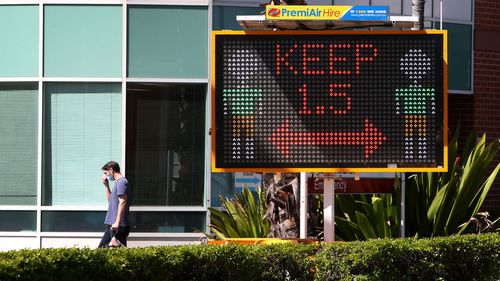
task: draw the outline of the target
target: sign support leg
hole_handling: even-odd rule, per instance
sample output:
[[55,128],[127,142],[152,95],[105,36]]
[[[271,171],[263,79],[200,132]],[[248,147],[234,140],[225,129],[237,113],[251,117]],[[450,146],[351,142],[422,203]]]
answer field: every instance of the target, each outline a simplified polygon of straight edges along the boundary
[[401,173],[401,203],[400,207],[401,207],[400,213],[401,217],[400,222],[400,237],[403,238],[405,237],[405,194],[406,184],[405,173]]
[[300,176],[300,238],[302,239],[306,239],[307,237],[308,220],[307,219],[308,210],[307,197],[308,197],[307,182],[306,173],[301,171]]
[[335,240],[335,205],[334,207],[335,195],[334,185],[335,179],[332,177],[325,177],[324,180],[324,242],[331,242]]

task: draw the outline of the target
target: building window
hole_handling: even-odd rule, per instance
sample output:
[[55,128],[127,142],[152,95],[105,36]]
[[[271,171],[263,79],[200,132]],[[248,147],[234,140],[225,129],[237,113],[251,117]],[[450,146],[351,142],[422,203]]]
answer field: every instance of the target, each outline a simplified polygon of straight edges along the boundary
[[133,223],[133,232],[163,232],[174,233],[195,232],[204,231],[206,227],[205,220],[206,216],[205,212],[167,212],[169,213],[161,212],[131,212],[131,220]]
[[218,172],[216,173],[211,173],[211,204],[210,202],[211,207],[221,207],[222,203],[220,200],[220,196],[225,197],[234,197],[235,193],[235,188],[234,173],[224,173]]
[[44,76],[57,77],[121,77],[122,43],[122,7],[101,5],[97,6],[87,5],[82,6],[72,5],[45,5],[44,24]]
[[44,187],[43,191],[44,205],[106,205],[106,200],[103,194],[103,187],[101,181],[101,166],[111,159],[120,162],[121,150],[121,84],[109,83],[50,83],[45,85],[44,102]]
[[[240,30],[242,29],[236,20],[237,15],[260,15],[264,8],[260,7],[256,3],[255,7],[220,6],[213,6],[213,11],[212,30]],[[221,202],[219,196],[228,197],[234,196],[235,189],[234,178],[234,173],[211,173],[211,200],[210,205],[213,207],[221,207]]]
[[208,74],[208,32],[207,28],[208,16],[207,7],[152,6],[129,6],[128,13],[128,77],[137,77],[206,78]]
[[236,21],[236,17],[240,15],[260,15],[266,8],[260,7],[256,3],[255,7],[243,7],[221,6],[213,6],[213,30],[240,30],[242,29],[238,22]]
[[14,232],[25,231],[36,231],[36,211],[0,211],[0,231],[10,231]]
[[[47,232],[104,232],[105,228],[104,221],[106,214],[105,212],[95,211],[43,211],[41,217],[42,231]],[[104,192],[102,192],[102,196],[104,199]]]
[[134,205],[151,206],[203,206],[204,192],[205,118],[206,85],[170,84],[155,84],[127,83],[127,117],[126,156],[127,178],[134,188]]
[[22,5],[24,6],[6,6],[0,5],[0,36],[1,40],[0,65],[0,76],[5,77],[38,77],[38,67],[39,25],[38,6]]
[[0,83],[0,205],[36,205],[37,199],[37,158],[38,128],[38,89],[36,83]]
[[[456,90],[465,91],[471,91],[471,73],[472,67],[471,63],[472,59],[472,26],[464,24],[443,23],[443,29],[448,30],[448,65],[449,87],[450,91]],[[435,22],[436,27],[439,27],[439,22]]]

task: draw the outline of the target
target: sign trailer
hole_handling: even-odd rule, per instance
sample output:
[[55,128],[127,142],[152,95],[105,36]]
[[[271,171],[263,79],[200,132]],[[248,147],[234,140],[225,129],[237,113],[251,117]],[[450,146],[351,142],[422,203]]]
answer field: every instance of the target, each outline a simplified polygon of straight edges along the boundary
[[277,172],[380,172],[447,171],[447,46],[446,31],[299,31],[213,32],[212,91],[212,171]]

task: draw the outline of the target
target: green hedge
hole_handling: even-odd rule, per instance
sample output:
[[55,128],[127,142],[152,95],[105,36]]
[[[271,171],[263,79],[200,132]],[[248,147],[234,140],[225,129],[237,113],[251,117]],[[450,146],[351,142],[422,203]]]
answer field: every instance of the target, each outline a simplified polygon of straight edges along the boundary
[[483,281],[490,280],[500,281],[500,234],[484,234],[482,235],[466,235],[427,239],[394,239],[372,240],[364,242],[357,242],[341,243],[325,245],[323,250],[317,255],[317,265],[319,270],[316,276],[316,280],[465,280],[479,280]]
[[500,280],[500,234],[481,234],[416,240],[412,239],[374,240],[355,242],[324,243],[317,245],[296,245],[284,244],[263,246],[217,245],[159,247],[118,249],[47,249],[0,252],[0,280],[188,280],[482,280]]

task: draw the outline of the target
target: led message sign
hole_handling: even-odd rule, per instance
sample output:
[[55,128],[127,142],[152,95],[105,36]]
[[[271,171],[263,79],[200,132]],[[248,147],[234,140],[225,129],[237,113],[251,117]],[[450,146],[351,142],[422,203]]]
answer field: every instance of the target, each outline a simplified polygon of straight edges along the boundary
[[446,46],[446,31],[333,31],[285,32],[269,31],[265,32],[213,32],[212,127],[212,167],[214,171],[442,171],[447,169]]

